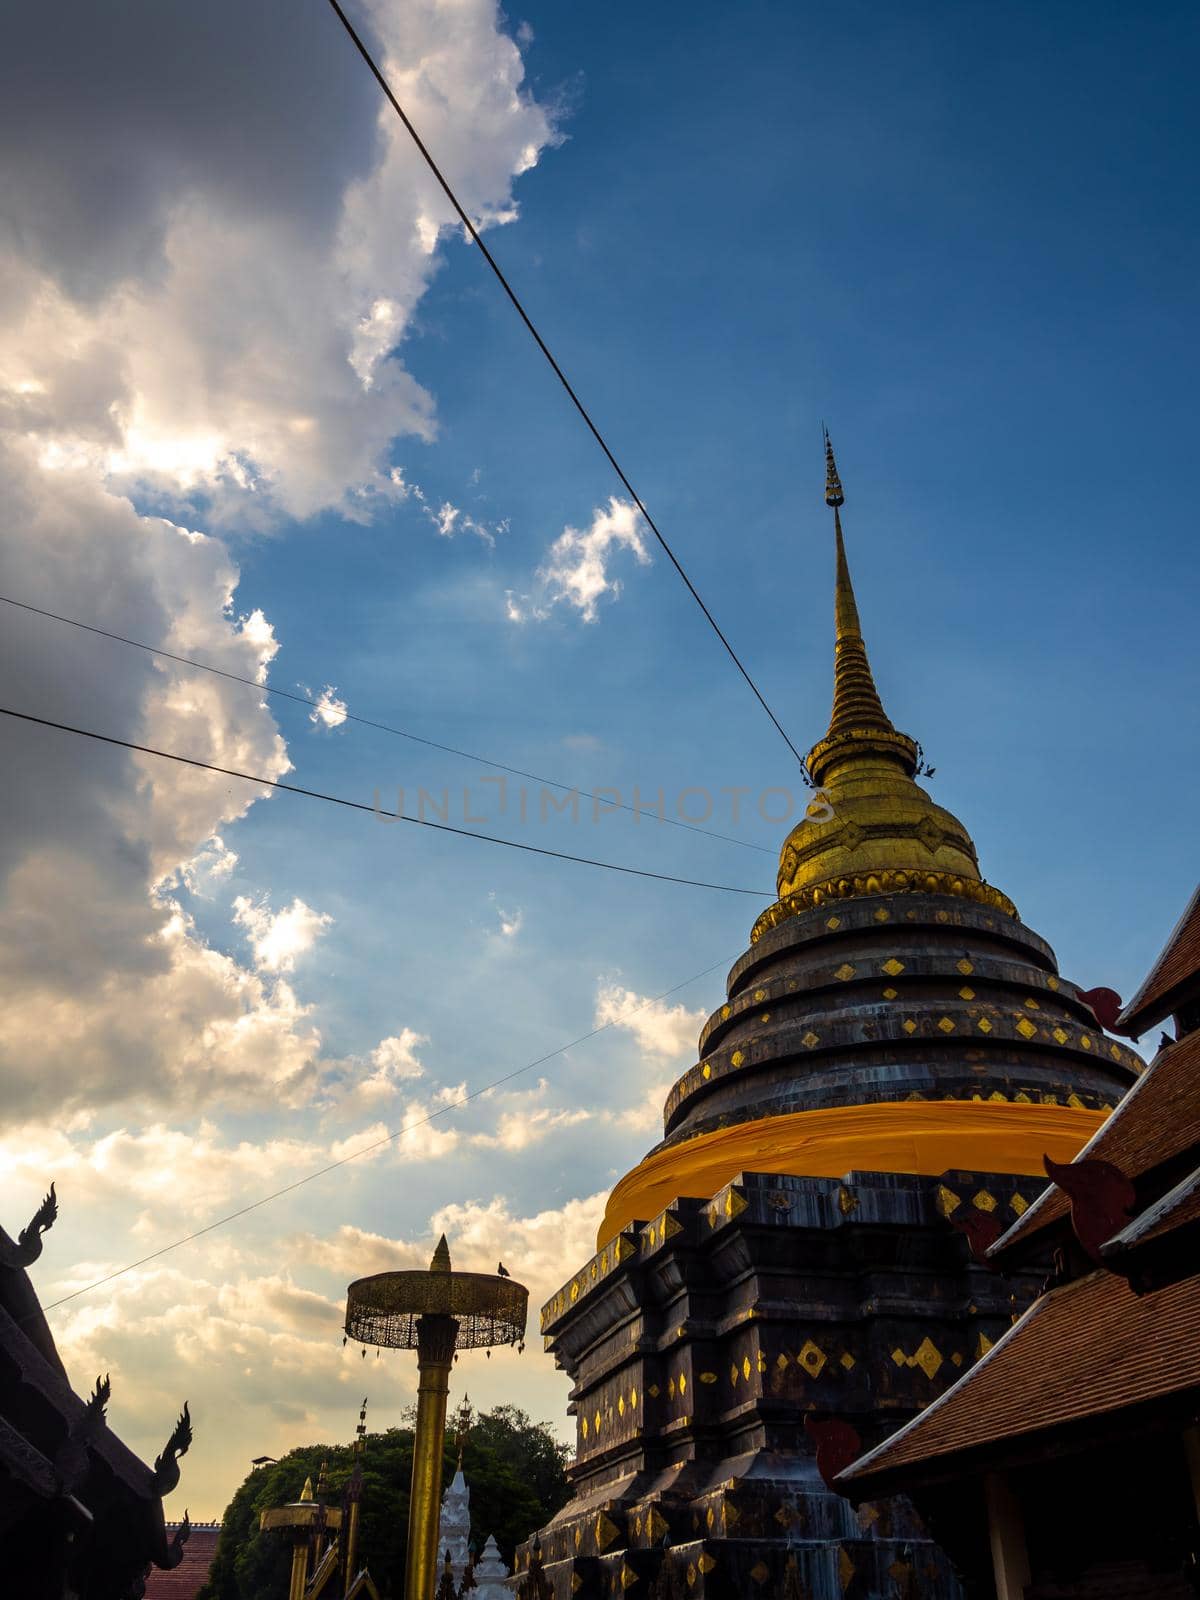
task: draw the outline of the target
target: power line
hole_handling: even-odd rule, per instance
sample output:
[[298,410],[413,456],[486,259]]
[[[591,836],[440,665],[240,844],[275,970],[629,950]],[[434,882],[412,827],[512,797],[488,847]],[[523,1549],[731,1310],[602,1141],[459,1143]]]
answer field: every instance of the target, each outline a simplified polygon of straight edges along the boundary
[[[281,1188],[215,1220],[211,1223],[48,1304],[41,1309],[49,1311],[104,1285],[254,1211],[363,1156],[475,1100],[595,1037],[626,1019],[614,1018],[515,1070],[459,1098],[342,1158],[326,1165]],[[727,964],[722,961],[646,1000],[625,1015],[633,1016],[707,976]]]
[[666,874],[545,848],[419,817],[412,817],[346,798],[185,756],[0,706],[1,715],[203,770],[299,795],[390,820],[408,823],[442,832],[476,839],[529,853],[655,880],[770,899],[770,893]]
[[[249,687],[261,694],[268,694],[316,709],[319,702],[315,697],[272,686],[195,659],[183,656],[103,628],[0,594],[0,601],[21,610],[139,650]],[[352,713],[348,709],[343,712],[343,719],[380,731],[519,777],[570,793],[578,790],[578,785],[569,785],[412,733],[389,724]],[[681,828],[770,855],[776,852],[751,842],[624,803],[619,803],[617,808],[632,812],[640,818],[646,816],[657,822]]]
[[596,442],[738,670],[804,772],[804,760],[715,619],[647,509],[564,372],[426,146],[363,41],[336,0],[328,0],[332,8],[480,252]]

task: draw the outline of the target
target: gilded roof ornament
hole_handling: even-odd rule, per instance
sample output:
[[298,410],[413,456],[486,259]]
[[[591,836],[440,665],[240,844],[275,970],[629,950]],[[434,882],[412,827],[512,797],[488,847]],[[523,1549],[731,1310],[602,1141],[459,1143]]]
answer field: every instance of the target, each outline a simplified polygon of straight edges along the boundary
[[836,509],[844,504],[844,495],[836,465],[830,437],[827,428],[823,428],[826,463],[826,479],[825,500],[827,505]]
[[981,880],[974,845],[963,825],[913,780],[930,774],[917,741],[897,729],[884,709],[870,665],[848,562],[840,514],[846,497],[828,431],[824,429],[825,501],[833,512],[835,556],[835,619],[833,699],[828,729],[809,752],[806,764],[824,807],[818,814],[812,807],[784,843],[777,880],[778,900],[760,916],[753,937],[794,915],[830,900],[907,891],[950,894],[1016,914],[1008,897]]

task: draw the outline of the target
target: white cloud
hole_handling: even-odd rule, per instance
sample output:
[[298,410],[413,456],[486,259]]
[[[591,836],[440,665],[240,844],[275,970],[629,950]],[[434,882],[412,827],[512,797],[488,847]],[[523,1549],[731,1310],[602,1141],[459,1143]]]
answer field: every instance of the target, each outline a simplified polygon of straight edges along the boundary
[[[0,75],[0,180],[9,194],[4,332],[6,408],[46,462],[84,464],[116,481],[204,499],[211,517],[263,522],[332,507],[357,517],[394,493],[385,456],[400,434],[434,435],[433,400],[394,357],[434,272],[442,234],[461,236],[453,212],[392,111],[326,16],[300,18],[280,0],[266,0],[248,29],[243,6],[217,0],[197,13],[177,8],[165,29],[146,30],[136,9],[103,20],[78,0],[52,23],[28,14],[9,39]],[[495,225],[516,217],[511,184],[555,137],[546,112],[525,92],[520,48],[502,32],[494,0],[398,7],[373,0],[367,26],[407,109],[480,225]],[[102,48],[107,72],[91,74],[91,60]]]
[[427,1235],[418,1239],[393,1238],[352,1226],[342,1226],[328,1239],[300,1237],[292,1242],[297,1259],[351,1278],[382,1271],[426,1267],[439,1234],[446,1233],[454,1265],[464,1270],[492,1273],[501,1259],[511,1274],[529,1288],[532,1314],[596,1251],[596,1232],[603,1215],[608,1193],[601,1192],[528,1215],[520,1215],[505,1196],[451,1203],[432,1212]]
[[214,834],[191,859],[179,869],[179,881],[194,894],[207,897],[212,895],[219,883],[231,876],[237,865],[239,858],[236,852],[229,848],[219,834]]
[[[402,499],[430,503],[390,462],[397,437],[433,438],[435,403],[399,359],[446,236],[461,238],[445,200],[329,15],[279,0],[152,8],[67,1],[53,9],[27,7],[7,30],[0,76],[0,558],[11,593],[231,674],[223,679],[19,615],[0,634],[0,672],[42,715],[272,779],[289,771],[288,752],[260,689],[278,650],[270,609],[238,609],[238,569],[217,529],[247,534],[328,510],[359,521]],[[233,826],[269,788],[29,727],[2,727],[2,761],[13,773],[0,840],[0,1121],[0,1170],[41,1197],[48,1176],[64,1176],[86,1244],[59,1230],[39,1267],[39,1287],[64,1259],[76,1287],[211,1213],[409,1127],[350,1168],[442,1161],[466,1140],[440,1116],[449,1088],[373,1107],[370,1127],[256,1136],[229,1118],[314,1104],[346,1065],[325,1060],[313,1012],[286,977],[330,920],[278,885],[275,902],[239,900],[255,963],[211,949],[171,886],[208,896],[234,874]],[[250,1455],[352,1430],[359,1365],[336,1337],[341,1284],[319,1291],[277,1267],[277,1242],[247,1227],[236,1247],[218,1234],[61,1308],[54,1323],[77,1380],[112,1369],[114,1426],[152,1460],[186,1393],[198,1419],[183,1489],[194,1512],[219,1513]],[[476,217],[489,227],[514,217],[513,182],[554,138],[548,117],[524,89],[522,60],[493,0],[363,0],[364,24],[411,113]],[[404,1082],[403,1031],[376,1048],[368,1074]],[[490,541],[503,527],[459,513],[453,531]],[[330,685],[324,728],[346,709]]]
[[606,594],[614,598],[620,593],[621,580],[610,575],[611,560],[618,550],[629,550],[639,565],[648,565],[651,558],[643,537],[643,521],[635,506],[614,496],[605,508],[595,508],[590,526],[585,531],[568,526],[549,548],[545,561],[536,574],[540,588],[534,597],[506,591],[506,616],[514,622],[546,619],[556,604],[565,604],[577,611],[584,622],[596,621],[598,603]]
[[428,1042],[428,1037],[405,1026],[399,1034],[382,1039],[376,1046],[371,1055],[372,1072],[357,1083],[357,1094],[368,1099],[389,1098],[397,1092],[402,1082],[423,1076],[425,1069],[416,1054],[418,1048]]
[[[186,1264],[163,1262],[147,1265],[52,1313],[56,1342],[77,1388],[83,1390],[98,1371],[112,1374],[109,1422],[142,1459],[152,1461],[164,1444],[184,1399],[188,1401],[196,1436],[182,1463],[182,1481],[168,1504],[167,1516],[180,1516],[185,1504],[194,1520],[220,1516],[254,1454],[280,1454],[315,1437],[351,1438],[362,1367],[356,1350],[341,1347],[342,1285],[321,1292],[296,1281],[288,1270],[232,1265],[221,1250],[193,1246]],[[389,1376],[400,1392],[395,1405],[411,1394],[411,1374],[399,1371]]]
[[453,539],[459,532],[474,535],[490,548],[494,548],[497,534],[505,534],[508,530],[509,524],[507,519],[489,525],[448,501],[443,502],[436,510],[426,503],[426,496],[414,485],[412,489],[423,503],[424,513],[441,537]]
[[[324,13],[298,12],[284,0],[167,8],[149,29],[138,5],[103,15],[84,0],[67,0],[53,14],[30,7],[9,27],[0,65],[0,445],[0,560],[13,593],[234,675],[216,678],[25,617],[9,619],[0,642],[0,672],[48,716],[272,779],[289,770],[286,747],[261,696],[232,677],[264,683],[278,644],[265,611],[235,611],[239,573],[223,541],[197,529],[232,523],[242,532],[331,507],[359,520],[408,492],[387,459],[397,435],[432,436],[433,404],[395,355],[438,264],[436,246],[453,217],[374,84]],[[27,727],[0,728],[5,769],[22,772],[0,839],[0,975],[11,998],[0,1026],[0,1104],[5,1121],[35,1107],[61,1115],[142,1098],[147,1107],[223,1094],[286,1099],[314,1074],[321,1040],[292,990],[211,951],[165,891],[174,882],[206,894],[233,870],[233,850],[211,845],[269,788]],[[406,102],[484,225],[513,217],[512,184],[553,137],[548,116],[525,91],[519,48],[504,34],[495,0],[368,5],[367,26]],[[282,925],[262,971],[289,970]]]
[[597,993],[595,1011],[595,1025],[612,1024],[629,1032],[643,1051],[663,1059],[694,1056],[699,1032],[708,1014],[703,1010],[690,1011],[681,1003],[671,1006],[664,1001],[648,999],[629,989],[612,984],[602,984]]
[[493,1133],[478,1133],[472,1136],[472,1143],[481,1147],[502,1149],[509,1152],[521,1151],[539,1142],[557,1130],[577,1125],[590,1119],[591,1113],[586,1110],[552,1110],[547,1107],[531,1111],[520,1109],[500,1114]]
[[238,896],[233,904],[235,922],[246,929],[256,967],[271,972],[293,972],[297,960],[310,950],[317,939],[334,919],[327,914],[316,912],[297,896],[289,906],[278,912],[272,913],[266,900],[252,901],[246,896]]
[[[346,721],[348,709],[346,701],[338,697],[333,685],[327,685],[316,698],[308,720],[316,726],[331,729],[342,725]],[[305,694],[310,692],[305,688]]]
[[523,926],[524,918],[523,909],[507,910],[497,903],[495,893],[490,892],[488,897],[495,911],[498,921],[497,937],[505,941],[515,941]]

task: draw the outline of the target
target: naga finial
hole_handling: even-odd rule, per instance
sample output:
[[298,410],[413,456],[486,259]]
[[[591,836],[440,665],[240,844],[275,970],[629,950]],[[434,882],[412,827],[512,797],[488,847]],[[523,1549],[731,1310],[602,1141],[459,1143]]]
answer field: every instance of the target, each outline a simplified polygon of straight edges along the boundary
[[54,1468],[63,1492],[69,1494],[75,1493],[86,1480],[89,1469],[89,1448],[105,1421],[105,1408],[111,1396],[111,1382],[109,1376],[98,1376],[93,1392],[83,1406],[83,1410],[71,1423],[66,1437],[59,1446],[54,1457]]
[[162,1564],[165,1570],[172,1570],[180,1565],[184,1557],[184,1547],[191,1533],[191,1527],[189,1514],[186,1508],[182,1520],[167,1548],[167,1560]]
[[93,1429],[105,1420],[105,1410],[111,1395],[111,1377],[107,1374],[102,1377],[98,1375],[93,1391],[86,1403],[86,1408],[90,1425]]
[[28,1267],[40,1257],[43,1247],[41,1235],[50,1230],[57,1216],[58,1208],[54,1182],[27,1226],[18,1236],[13,1266]]
[[161,1497],[172,1491],[179,1484],[181,1473],[177,1458],[186,1453],[192,1443],[193,1433],[188,1405],[186,1401],[176,1424],[162,1452],[155,1460],[154,1473],[156,1490]]

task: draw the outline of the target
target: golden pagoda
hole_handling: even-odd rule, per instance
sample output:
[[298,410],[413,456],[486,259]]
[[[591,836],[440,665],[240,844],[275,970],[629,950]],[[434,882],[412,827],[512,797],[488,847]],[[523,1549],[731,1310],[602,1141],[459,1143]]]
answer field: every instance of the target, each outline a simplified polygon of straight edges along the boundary
[[1131,1049],[1107,1037],[1078,988],[1060,976],[1051,946],[1022,924],[1010,898],[983,880],[970,833],[916,781],[931,775],[916,741],[893,727],[873,681],[840,524],[844,492],[826,436],[826,502],[833,512],[835,613],[833,708],[828,728],[806,759],[815,799],[781,847],[777,900],[756,920],[748,949],[729,972],[726,999],[702,1028],[696,1061],[667,1093],[663,1139],[612,1190],[593,1256],[542,1309],[542,1334],[570,1377],[577,1430],[574,1498],[541,1533],[545,1576],[557,1597],[680,1591],[695,1600],[802,1592],[820,1600],[961,1599],[945,1555],[901,1501],[855,1514],[825,1480],[841,1467],[839,1438],[873,1440],[928,1404],[997,1340],[1045,1274],[1034,1267],[1005,1282],[976,1258],[1045,1184],[1043,1160],[1071,1161],[1143,1066]]

